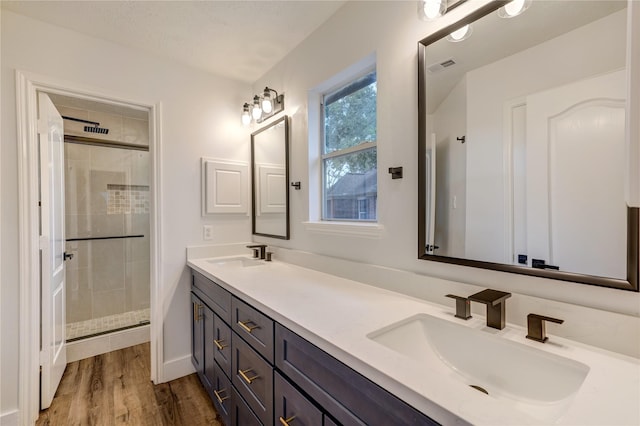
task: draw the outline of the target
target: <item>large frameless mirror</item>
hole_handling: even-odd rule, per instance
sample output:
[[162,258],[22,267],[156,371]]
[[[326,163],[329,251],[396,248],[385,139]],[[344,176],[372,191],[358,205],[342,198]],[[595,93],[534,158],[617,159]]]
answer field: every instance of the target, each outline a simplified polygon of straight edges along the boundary
[[252,199],[252,234],[289,240],[289,197],[288,184],[289,132],[288,117],[285,116],[251,134]]
[[[627,142],[625,126],[628,89],[626,79],[627,1],[579,1],[533,1],[525,12],[506,20],[502,1],[491,2],[459,22],[419,42],[419,255],[421,259],[638,291],[638,208],[628,207],[625,188],[629,175],[626,170]],[[461,35],[470,25],[470,36]]]

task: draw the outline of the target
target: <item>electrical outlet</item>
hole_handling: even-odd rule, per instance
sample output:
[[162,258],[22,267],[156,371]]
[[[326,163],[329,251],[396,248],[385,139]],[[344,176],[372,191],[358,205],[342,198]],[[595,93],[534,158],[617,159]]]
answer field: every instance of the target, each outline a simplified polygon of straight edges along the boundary
[[206,240],[212,240],[213,238],[213,226],[211,225],[204,225],[203,228],[203,239]]

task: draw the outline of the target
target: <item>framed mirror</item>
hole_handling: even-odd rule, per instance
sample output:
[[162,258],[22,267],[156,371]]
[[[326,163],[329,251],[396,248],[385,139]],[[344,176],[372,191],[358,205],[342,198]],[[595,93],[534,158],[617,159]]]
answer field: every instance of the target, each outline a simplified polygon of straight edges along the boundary
[[289,219],[289,193],[288,189],[289,173],[288,169],[289,155],[289,131],[288,116],[285,116],[251,134],[252,203],[252,234],[288,240],[290,236]]
[[[638,291],[638,207],[628,207],[626,189],[630,178],[627,169],[628,146],[638,141],[627,141],[625,126],[628,90],[626,76],[627,2],[612,0],[583,2],[561,1],[534,1],[522,14],[504,20],[504,1],[492,1],[460,21],[419,42],[418,86],[419,92],[419,258],[428,260],[623,289]],[[468,24],[472,30],[468,38],[459,35]]]

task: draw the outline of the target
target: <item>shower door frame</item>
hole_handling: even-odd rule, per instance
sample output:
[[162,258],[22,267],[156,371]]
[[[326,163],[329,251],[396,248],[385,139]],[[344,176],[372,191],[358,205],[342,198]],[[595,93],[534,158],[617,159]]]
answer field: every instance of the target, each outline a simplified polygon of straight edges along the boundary
[[160,384],[164,379],[163,366],[162,303],[159,286],[162,272],[160,267],[161,207],[161,102],[152,102],[128,99],[124,97],[103,93],[100,89],[81,87],[72,82],[28,72],[16,70],[16,100],[18,155],[19,227],[19,287],[20,291],[19,330],[20,339],[19,354],[21,361],[18,373],[20,388],[18,396],[19,424],[33,424],[38,417],[40,384],[39,373],[40,361],[40,285],[38,185],[37,112],[37,92],[56,94],[147,111],[149,120],[150,186],[151,203],[150,222],[150,307],[151,381]]

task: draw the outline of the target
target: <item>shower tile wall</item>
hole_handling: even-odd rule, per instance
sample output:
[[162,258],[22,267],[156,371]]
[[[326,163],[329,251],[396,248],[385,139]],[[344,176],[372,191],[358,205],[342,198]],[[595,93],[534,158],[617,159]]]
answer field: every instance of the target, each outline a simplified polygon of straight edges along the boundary
[[75,255],[66,265],[67,305],[67,323],[71,323],[149,308],[150,277],[149,244],[149,153],[145,151],[65,143],[66,238],[108,237],[132,235],[144,235],[139,238],[97,239],[82,241],[67,241],[65,250]]

